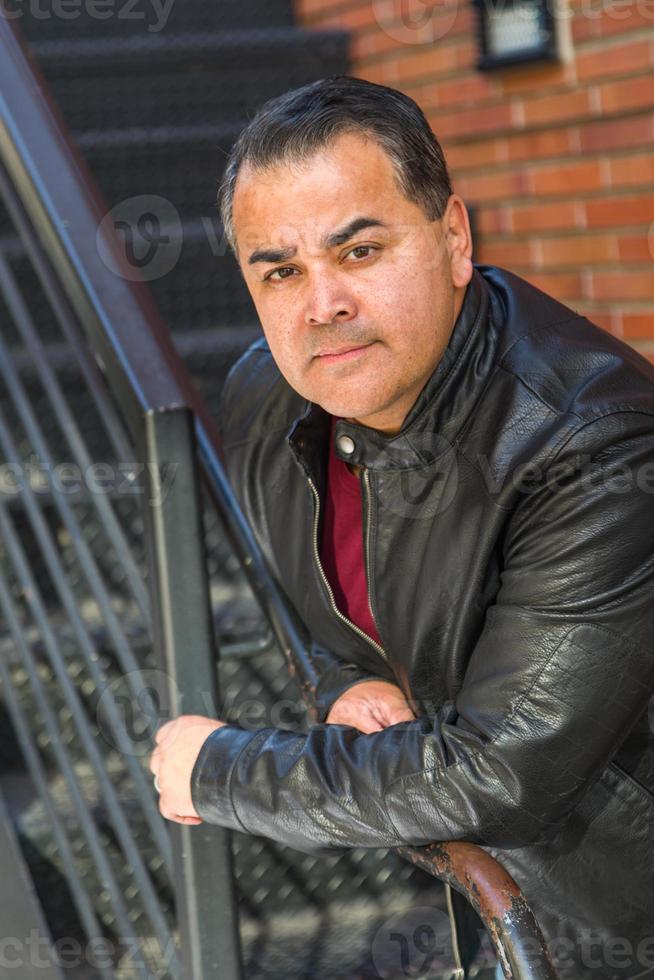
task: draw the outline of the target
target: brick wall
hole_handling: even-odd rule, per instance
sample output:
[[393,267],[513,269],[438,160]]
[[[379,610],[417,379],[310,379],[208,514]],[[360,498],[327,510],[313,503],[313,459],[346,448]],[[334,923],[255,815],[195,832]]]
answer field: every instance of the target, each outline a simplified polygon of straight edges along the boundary
[[514,67],[480,74],[474,67],[477,57],[474,11],[467,0],[296,0],[298,21],[308,28],[342,28],[351,31],[351,74],[404,90],[422,106],[447,155],[456,191],[477,210],[476,260],[512,269],[630,343],[654,361],[654,0],[573,0],[569,13],[575,55],[568,64]]

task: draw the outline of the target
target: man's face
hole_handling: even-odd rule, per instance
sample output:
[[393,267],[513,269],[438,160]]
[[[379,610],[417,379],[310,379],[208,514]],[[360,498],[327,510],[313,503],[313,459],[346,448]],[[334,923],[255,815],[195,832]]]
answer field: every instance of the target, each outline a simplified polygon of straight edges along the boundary
[[421,208],[407,200],[398,188],[390,159],[376,141],[351,133],[341,135],[303,164],[279,164],[258,173],[245,163],[238,176],[233,203],[233,221],[240,265],[273,357],[288,383],[301,395],[331,413],[386,432],[396,432],[445,350],[472,273],[470,229],[462,199],[452,194],[443,217],[430,223]]

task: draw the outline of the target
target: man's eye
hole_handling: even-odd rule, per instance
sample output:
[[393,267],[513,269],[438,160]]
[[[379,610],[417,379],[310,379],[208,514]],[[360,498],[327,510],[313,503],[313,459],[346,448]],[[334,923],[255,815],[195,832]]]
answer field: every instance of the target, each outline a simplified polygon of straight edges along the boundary
[[[348,255],[363,251],[367,253],[370,253],[377,250],[376,246],[368,245],[358,245],[353,248],[347,253]],[[368,257],[367,254],[362,256],[358,256],[363,258]]]
[[264,281],[271,278],[277,273],[279,273],[279,279],[275,280],[278,282],[280,278],[281,279],[288,279],[291,277],[282,275],[283,272],[287,272],[292,273],[296,271],[292,266],[288,265],[284,265],[279,269],[273,269],[273,271],[268,273],[268,275],[263,277]]

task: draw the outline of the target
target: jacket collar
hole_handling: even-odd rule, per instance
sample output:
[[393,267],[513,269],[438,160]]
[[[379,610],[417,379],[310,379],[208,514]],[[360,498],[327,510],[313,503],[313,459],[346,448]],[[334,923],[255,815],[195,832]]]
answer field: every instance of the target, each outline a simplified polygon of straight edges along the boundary
[[[490,286],[475,267],[448,344],[437,366],[408,414],[400,431],[396,435],[389,436],[368,427],[341,420],[335,424],[336,454],[345,461],[375,470],[392,470],[414,468],[430,464],[451,447],[480,394],[493,362],[497,338],[491,310]],[[304,414],[297,419],[287,437],[291,450],[306,473],[323,483],[325,462],[325,440],[329,437],[330,415],[318,405],[308,402]],[[352,452],[345,454],[342,447],[347,444],[346,435],[354,446]]]

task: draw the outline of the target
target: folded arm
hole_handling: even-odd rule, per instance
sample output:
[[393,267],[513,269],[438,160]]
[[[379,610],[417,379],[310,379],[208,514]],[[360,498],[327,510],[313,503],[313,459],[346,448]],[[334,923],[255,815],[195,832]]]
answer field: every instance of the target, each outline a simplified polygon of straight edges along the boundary
[[[193,801],[202,819],[275,839],[303,850],[339,846],[389,846],[458,838],[506,848],[547,839],[614,755],[654,692],[654,653],[651,644],[654,621],[654,419],[643,414],[629,413],[630,418],[612,417],[581,429],[557,455],[557,484],[544,485],[525,497],[513,516],[507,537],[501,587],[470,658],[462,690],[431,719],[424,717],[365,735],[348,725],[317,724],[306,735],[272,729],[245,731],[230,725],[213,732],[202,747],[192,775]],[[604,476],[599,482],[575,461],[590,448]]]

